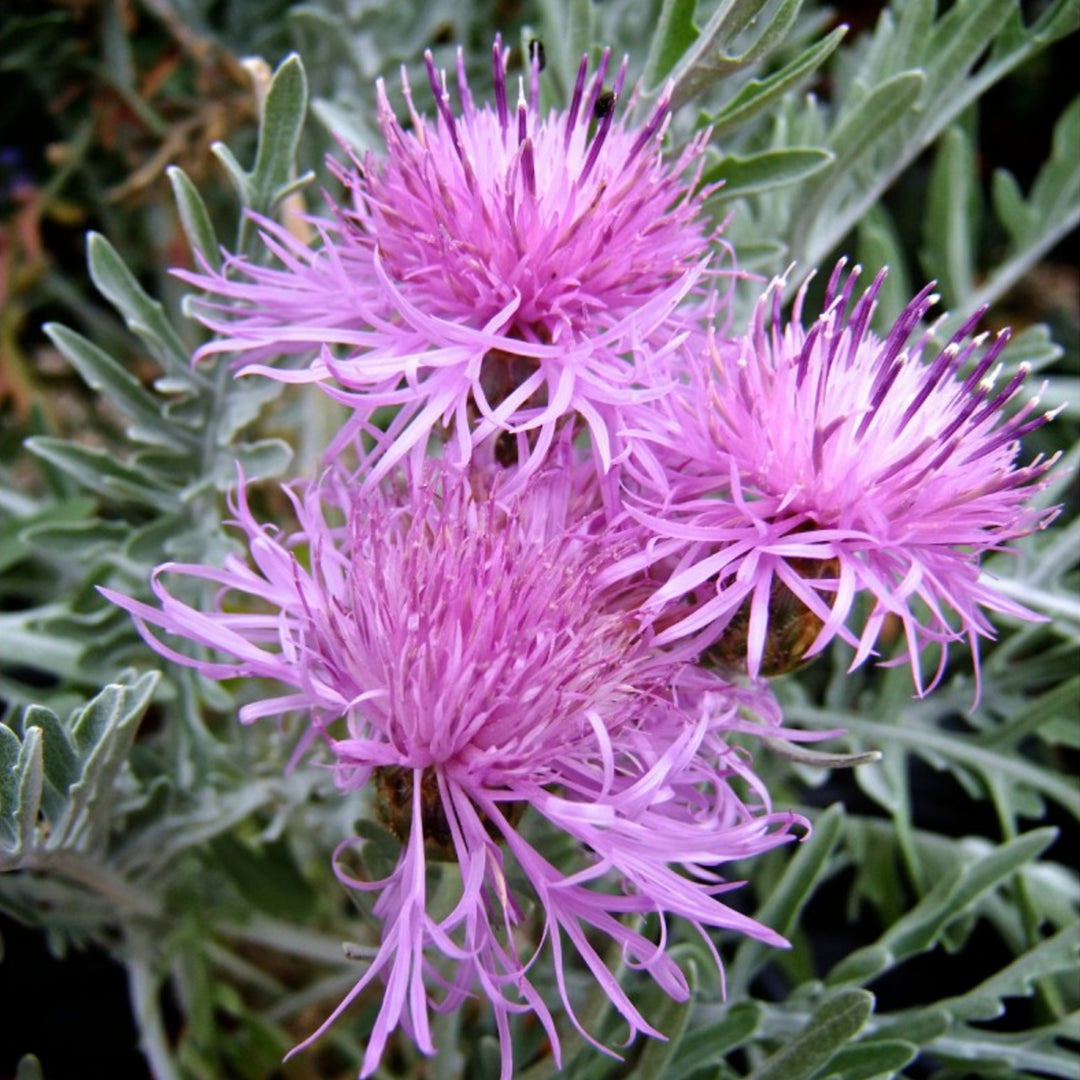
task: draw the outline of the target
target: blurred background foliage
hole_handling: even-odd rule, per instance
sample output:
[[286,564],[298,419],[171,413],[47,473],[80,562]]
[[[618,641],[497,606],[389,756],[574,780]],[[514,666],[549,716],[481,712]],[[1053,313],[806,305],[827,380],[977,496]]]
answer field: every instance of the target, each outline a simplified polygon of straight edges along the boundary
[[[701,984],[692,1008],[651,1002],[670,1043],[636,1047],[626,1067],[568,1044],[566,1076],[817,1078],[1075,1077],[1078,1064],[1076,965],[1077,717],[1080,622],[1076,469],[1080,454],[1080,312],[1076,225],[1080,215],[1080,109],[1071,59],[1080,9],[1075,0],[819,3],[791,0],[495,0],[491,3],[352,0],[0,0],[0,697],[0,788],[12,812],[0,827],[11,872],[0,879],[0,1077],[14,1076],[21,1054],[38,1053],[47,1078],[326,1078],[354,1075],[369,1009],[362,1008],[313,1051],[281,1066],[281,1058],[355,979],[339,945],[362,928],[328,871],[328,851],[355,823],[317,768],[281,776],[293,733],[235,725],[239,687],[215,687],[168,665],[161,676],[125,617],[100,602],[94,583],[143,591],[149,568],[169,556],[213,557],[235,456],[263,475],[309,472],[333,419],[322,407],[186,366],[200,331],[182,315],[183,290],[167,268],[192,265],[201,212],[228,246],[241,232],[236,186],[213,146],[225,142],[237,162],[253,162],[271,72],[296,51],[283,117],[307,121],[267,190],[313,171],[304,199],[317,210],[333,133],[357,147],[378,146],[372,82],[464,44],[477,99],[486,94],[491,36],[544,39],[550,61],[544,92],[558,104],[581,51],[626,50],[648,93],[672,76],[682,102],[672,137],[714,125],[710,175],[727,181],[711,205],[745,264],[765,274],[848,255],[892,270],[881,308],[885,320],[931,275],[954,313],[992,303],[985,325],[1019,330],[1005,363],[1031,363],[1060,417],[1034,436],[1024,453],[1066,451],[1066,467],[1045,500],[1065,504],[1057,525],[991,567],[1050,623],[1008,628],[985,656],[983,699],[974,711],[969,659],[958,654],[944,687],[925,701],[912,700],[907,673],[866,667],[849,676],[843,648],[776,686],[792,722],[848,730],[847,749],[883,748],[885,761],[845,775],[757,756],[778,804],[806,807],[818,823],[813,841],[739,869],[750,884],[734,898],[794,940],[791,953],[771,954],[749,941],[729,950],[728,1001],[688,943],[684,959]],[[439,1044],[460,1047],[427,1065],[402,1039],[379,1076],[491,1076],[492,1043],[479,1012],[446,1020]],[[553,1074],[539,1032],[525,1028],[516,1039],[528,1080]],[[604,1037],[619,1037],[611,1017],[597,1016]],[[38,1075],[24,1058],[18,1080]]]

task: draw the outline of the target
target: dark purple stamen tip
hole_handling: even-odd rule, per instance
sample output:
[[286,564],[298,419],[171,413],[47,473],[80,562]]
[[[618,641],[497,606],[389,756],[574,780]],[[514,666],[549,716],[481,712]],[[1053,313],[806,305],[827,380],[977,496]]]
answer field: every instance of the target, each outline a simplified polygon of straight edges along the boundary
[[467,76],[465,67],[464,50],[459,47],[456,54],[456,73],[459,95],[462,105],[463,114],[470,115],[474,112],[474,106],[472,96],[468,86]]
[[432,54],[431,50],[425,50],[424,57],[425,65],[433,95],[437,103],[441,101],[443,96],[443,88],[441,79]]
[[535,164],[532,140],[525,137],[521,147],[521,159],[522,173],[525,189],[529,196],[535,197],[536,193]]
[[865,434],[895,381],[903,368],[903,364],[894,360],[884,373],[884,377],[879,379],[874,388],[869,406],[860,423],[855,435],[857,440],[862,438]]
[[610,49],[605,48],[602,53],[600,61],[596,70],[589,82],[583,101],[582,115],[587,119],[591,118],[597,98],[604,89],[604,83],[611,56]]
[[583,55],[578,71],[577,77],[568,112],[564,140],[564,147],[568,147],[581,109],[588,71],[588,57]]
[[998,357],[1010,337],[1007,329],[1000,334],[995,342],[970,372],[953,399],[954,402],[977,392],[976,388],[983,380]]
[[497,113],[501,127],[505,130],[509,123],[509,111],[506,84],[506,73],[501,41],[501,36],[497,36],[493,48],[493,71],[494,85]]
[[[809,370],[809,366],[819,339],[825,331],[825,324],[823,320],[817,320],[808,331],[799,354],[796,378],[796,388],[801,389]],[[779,289],[774,296],[774,305],[773,318],[774,326],[779,326],[782,313],[779,304]]]
[[978,445],[975,450],[962,460],[965,464],[981,459],[1002,447],[1016,442],[1041,427],[1052,419],[1051,414],[1044,413],[1017,423],[1033,407],[1032,403],[1026,409],[1025,414],[1018,414],[1012,422],[1002,427],[993,437]]
[[950,339],[950,343],[958,343],[963,341],[973,334],[979,324],[988,311],[988,306],[984,305],[978,308],[957,330]]
[[850,340],[854,348],[864,340],[880,292],[887,276],[887,269],[883,268],[875,277],[873,282],[856,303],[848,321]]
[[977,388],[987,374],[996,357],[991,354],[986,354],[971,371],[954,396],[954,402],[967,397],[977,392]]
[[636,139],[628,154],[628,161],[633,160],[654,137],[661,127],[670,110],[671,94],[671,85],[664,90],[649,120]]
[[629,60],[625,54],[620,66],[613,87],[616,98],[621,97],[627,73]]
[[[922,389],[903,415],[897,431],[901,432],[935,387],[948,375],[954,374],[974,351],[983,345],[985,334],[966,344],[958,331],[929,367]],[[988,404],[969,421],[973,427],[1011,398],[1025,378],[1026,372],[1021,371],[1017,374],[999,397]],[[1000,334],[977,365],[976,371],[984,372],[997,358],[1007,342],[1008,334]],[[968,319],[962,330],[965,336],[973,330],[977,319]],[[972,381],[970,377],[963,385],[969,387]]]
[[527,120],[527,110],[524,101],[520,101],[517,109],[518,129],[518,141],[519,145],[524,143],[528,135]]
[[947,442],[963,426],[968,425],[972,416],[989,394],[989,388],[984,385],[976,388],[962,403],[955,417],[946,428],[939,433],[938,438],[943,442]]
[[944,349],[925,370],[919,391],[904,412],[896,429],[897,435],[901,434],[910,422],[917,414],[927,399],[948,372],[954,369],[958,349],[951,343]]
[[[828,308],[840,293],[840,283],[847,266],[847,259],[842,257],[837,262],[831,274],[826,287],[823,307]],[[853,270],[848,279],[848,287],[850,288],[853,278],[858,276],[857,270]]]
[[443,78],[435,65],[432,54],[429,49],[425,54],[425,62],[432,91],[440,117],[448,129],[453,143],[460,158],[465,159],[459,140],[455,119],[450,108],[448,92]]
[[933,293],[935,283],[931,282],[925,286],[907,306],[895,323],[886,339],[878,363],[879,371],[887,370],[905,346],[914,330],[938,299]]
[[1002,410],[1007,402],[1015,395],[1026,379],[1028,373],[1026,367],[1022,366],[1013,376],[1004,388],[996,396],[986,403],[980,411],[973,416],[971,422],[972,426],[976,426],[993,414]]
[[589,157],[585,159],[585,164],[581,171],[581,179],[585,179],[592,171],[597,159],[600,155],[600,148],[603,147],[612,123],[615,118],[615,96],[612,95],[611,106],[602,118],[596,128],[596,133],[593,137],[592,146],[589,147]]

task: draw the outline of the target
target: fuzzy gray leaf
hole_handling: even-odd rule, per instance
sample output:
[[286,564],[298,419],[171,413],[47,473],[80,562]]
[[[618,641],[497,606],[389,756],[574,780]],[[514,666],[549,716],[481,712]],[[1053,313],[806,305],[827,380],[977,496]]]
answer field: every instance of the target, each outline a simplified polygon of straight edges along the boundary
[[108,299],[124,318],[130,330],[144,342],[165,371],[183,380],[190,386],[196,380],[189,367],[189,352],[169,320],[160,302],[151,298],[138,282],[112,244],[99,233],[89,233],[87,242],[88,262],[91,277],[98,290]]
[[[50,709],[32,705],[24,714],[22,739],[10,726],[0,726],[0,828],[5,842],[0,854],[0,870],[46,861],[51,853],[76,850],[86,852],[99,848],[109,831],[116,782],[159,677],[156,673],[147,673],[132,682],[111,684],[62,723]],[[39,824],[39,813],[44,810],[44,822]]]
[[748,1080],[803,1080],[810,1077],[843,1046],[856,1036],[866,1023],[873,1011],[874,997],[865,990],[840,990],[829,997],[815,1009],[800,1033],[753,1071]]

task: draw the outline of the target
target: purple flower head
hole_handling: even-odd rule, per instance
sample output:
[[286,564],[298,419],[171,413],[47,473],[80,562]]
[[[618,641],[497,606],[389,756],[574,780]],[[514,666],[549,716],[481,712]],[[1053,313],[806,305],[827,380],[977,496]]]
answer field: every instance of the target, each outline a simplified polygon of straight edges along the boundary
[[[401,82],[410,120],[407,130],[397,119],[382,81],[377,84],[378,116],[387,150],[333,169],[351,194],[350,206],[334,209],[334,220],[316,222],[320,242],[312,249],[269,220],[259,219],[264,241],[278,263],[269,268],[231,257],[219,273],[179,274],[217,299],[200,307],[203,319],[220,337],[201,351],[238,355],[243,371],[293,381],[331,380],[331,392],[356,409],[331,454],[363,431],[375,438],[373,483],[410,451],[418,463],[433,432],[450,427],[461,462],[478,442],[503,432],[519,431],[526,475],[540,466],[561,420],[573,413],[589,427],[603,469],[619,454],[619,409],[668,386],[667,359],[679,350],[694,324],[685,312],[702,306],[715,237],[697,190],[707,132],[697,136],[673,162],[661,153],[671,101],[665,92],[643,127],[630,126],[619,114],[627,61],[605,89],[611,58],[606,51],[592,76],[583,58],[568,110],[540,110],[541,48],[533,48],[514,95],[508,79],[509,53],[497,39],[493,48],[494,104],[474,104],[458,51],[456,111],[447,78],[427,53],[427,70],[437,112],[434,122],[417,110],[405,71]],[[310,366],[299,372],[276,364],[285,354],[316,351]],[[386,406],[398,410],[388,433],[369,426],[372,412]]]
[[[924,692],[918,657],[928,643],[941,644],[941,678],[947,642],[968,638],[978,664],[977,639],[994,635],[986,610],[1032,619],[1033,614],[1001,594],[979,570],[980,556],[1047,524],[1055,512],[1035,508],[1031,501],[1056,458],[1017,465],[1021,438],[1050,419],[1031,399],[1014,411],[1007,408],[1023,387],[1025,368],[996,386],[1006,334],[972,336],[982,311],[964,323],[943,348],[926,357],[931,334],[914,335],[935,300],[928,285],[908,306],[883,340],[868,328],[885,272],[853,303],[858,269],[844,277],[842,262],[829,281],[823,312],[806,330],[802,322],[805,286],[787,324],[780,313],[782,281],[774,282],[761,299],[745,337],[714,341],[707,381],[655,426],[671,470],[636,516],[666,538],[657,548],[669,557],[670,575],[654,602],[690,601],[690,613],[658,636],[660,642],[699,632],[716,639],[726,627],[754,675],[774,666],[772,649],[812,657],[837,635],[856,646],[853,668],[870,656],[889,616],[902,623],[917,690]],[[849,628],[860,593],[869,597],[868,613],[856,633]]]
[[[428,1010],[449,1010],[478,995],[489,1001],[501,1044],[503,1080],[513,1074],[510,1022],[513,1014],[533,1013],[544,1026],[558,1060],[559,1034],[535,973],[548,966],[563,1007],[578,1030],[568,981],[571,965],[587,968],[634,1034],[661,1035],[639,1011],[611,969],[622,962],[647,972],[670,996],[686,999],[688,982],[665,948],[668,919],[678,916],[702,934],[729,929],[781,946],[780,937],[721,902],[720,864],[767,850],[793,838],[794,815],[772,812],[766,791],[728,735],[748,731],[779,729],[775,702],[762,688],[736,688],[668,651],[655,650],[626,596],[597,589],[598,573],[622,550],[616,538],[560,521],[559,502],[571,497],[560,470],[550,485],[543,473],[513,498],[476,495],[454,471],[432,465],[417,484],[360,489],[329,479],[292,493],[300,527],[286,535],[254,520],[241,490],[235,512],[250,555],[219,568],[162,566],[153,583],[160,608],[108,593],[135,616],[156,649],[213,677],[270,676],[290,691],[244,708],[243,721],[300,709],[332,752],[338,786],[347,793],[367,793],[372,812],[403,845],[395,870],[374,881],[352,865],[359,838],[344,840],[335,860],[338,878],[352,889],[377,894],[372,911],[382,922],[382,940],[357,984],[312,1040],[376,980],[384,983],[361,1074],[374,1073],[389,1037],[400,1026],[425,1053],[434,1053]],[[183,576],[212,581],[221,590],[211,610],[203,613],[176,600],[165,580]],[[156,636],[162,630],[205,646],[228,659],[187,659]],[[456,895],[436,906],[427,878],[436,863],[452,878]],[[571,843],[535,845],[543,833]]]

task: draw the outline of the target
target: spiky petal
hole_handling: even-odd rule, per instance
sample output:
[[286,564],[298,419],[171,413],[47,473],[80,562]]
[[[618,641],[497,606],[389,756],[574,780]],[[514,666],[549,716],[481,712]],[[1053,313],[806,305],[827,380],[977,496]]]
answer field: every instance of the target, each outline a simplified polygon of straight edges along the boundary
[[[382,940],[367,970],[327,1024],[376,979],[386,983],[361,1073],[371,1075],[391,1034],[402,1025],[425,1053],[434,1052],[427,1010],[452,1008],[480,992],[490,1001],[502,1046],[504,1079],[513,1074],[509,1017],[529,1010],[540,1017],[558,1057],[556,1021],[533,980],[533,960],[546,953],[563,1007],[577,1026],[566,978],[574,956],[589,969],[633,1034],[659,1035],[612,973],[613,953],[642,968],[672,997],[687,998],[687,981],[664,947],[667,919],[682,918],[703,934],[720,927],[781,945],[778,935],[722,903],[721,866],[791,840],[795,816],[774,812],[743,751],[729,744],[730,732],[775,732],[779,721],[774,701],[762,688],[736,688],[669,651],[657,651],[623,595],[597,589],[598,574],[620,550],[618,539],[575,522],[565,528],[555,504],[570,497],[563,472],[538,479],[518,497],[476,496],[454,472],[432,465],[420,483],[366,491],[333,480],[293,492],[299,529],[284,535],[254,519],[241,490],[235,512],[249,551],[221,567],[167,565],[154,578],[158,607],[106,593],[134,615],[154,648],[215,678],[268,676],[290,690],[244,708],[243,721],[289,711],[304,711],[332,753],[341,789],[370,794],[403,844],[399,864],[385,881],[371,881],[352,868],[343,842],[337,876],[351,888],[378,893],[373,912],[383,920]],[[460,893],[449,909],[432,912],[424,884],[433,847],[460,869]],[[516,825],[522,807],[573,843],[558,859],[542,852]],[[219,588],[216,603],[205,612],[177,600],[167,580],[207,580]],[[225,659],[189,658],[160,638],[161,631],[215,651]],[[658,940],[623,922],[629,915],[656,917]],[[744,718],[753,710],[766,727]]]
[[[643,500],[637,516],[667,539],[651,550],[666,555],[670,576],[654,598],[656,604],[691,601],[685,616],[659,636],[663,642],[701,631],[716,639],[735,617],[746,626],[746,659],[752,674],[762,666],[779,593],[794,599],[817,620],[804,655],[813,656],[837,635],[855,645],[854,667],[871,655],[887,618],[894,615],[903,626],[917,689],[924,690],[918,657],[930,642],[943,646],[966,636],[977,656],[978,638],[995,634],[986,612],[1034,618],[980,573],[980,557],[1047,524],[1054,514],[1033,502],[1055,460],[1038,457],[1026,466],[1017,465],[1021,439],[1048,420],[1035,399],[1011,408],[1026,379],[1023,367],[996,386],[1007,333],[973,336],[981,311],[964,323],[943,348],[928,354],[930,335],[917,330],[935,300],[929,285],[910,303],[883,340],[869,328],[884,272],[854,301],[858,270],[846,275],[841,262],[829,282],[823,313],[806,329],[802,321],[805,286],[787,323],[780,310],[783,281],[774,282],[761,299],[745,336],[711,344],[708,379],[672,404],[664,419],[653,421],[653,437],[664,449],[668,471]],[[859,595],[870,597],[869,613],[853,632]]]
[[[605,90],[611,61],[606,51],[592,76],[583,59],[568,110],[542,113],[539,102],[540,51],[534,50],[514,104],[507,82],[508,53],[497,39],[493,49],[495,105],[474,105],[459,51],[456,77],[460,112],[454,112],[447,77],[427,54],[428,75],[437,110],[435,123],[417,111],[405,72],[401,78],[411,121],[408,131],[399,123],[381,80],[377,86],[378,116],[387,151],[334,169],[352,196],[351,207],[334,209],[334,220],[316,221],[320,241],[311,249],[274,222],[258,219],[264,241],[278,262],[269,267],[230,257],[220,273],[179,274],[211,295],[196,310],[219,337],[201,351],[234,353],[240,370],[290,381],[327,381],[356,414],[330,451],[335,453],[361,431],[375,439],[373,483],[407,453],[422,458],[430,436],[450,430],[458,460],[467,461],[475,444],[509,429],[529,434],[522,478],[542,464],[559,424],[570,415],[589,428],[602,469],[621,453],[619,410],[661,391],[671,380],[667,364],[693,330],[680,305],[698,306],[717,250],[697,186],[707,132],[695,138],[673,162],[659,150],[667,125],[669,97],[663,94],[643,127],[633,127],[617,114],[627,69],[624,61]],[[367,424],[374,412],[389,406],[398,412],[388,432]],[[294,352],[310,354],[302,370],[281,362]]]

